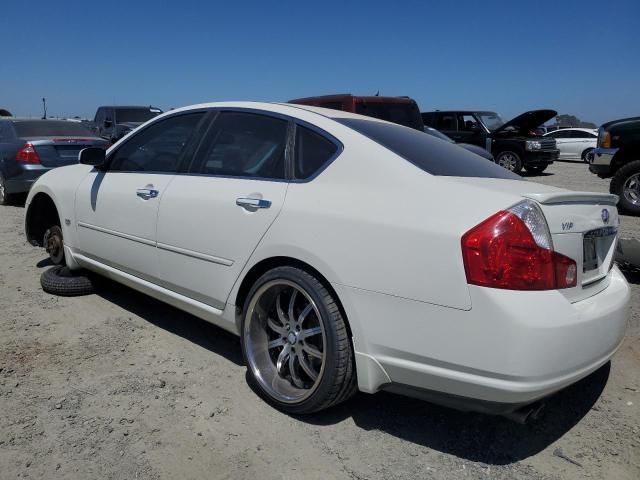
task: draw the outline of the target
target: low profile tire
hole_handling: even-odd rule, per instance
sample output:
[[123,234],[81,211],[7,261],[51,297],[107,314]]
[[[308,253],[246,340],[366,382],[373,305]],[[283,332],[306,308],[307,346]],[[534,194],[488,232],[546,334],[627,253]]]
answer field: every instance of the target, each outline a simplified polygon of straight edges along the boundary
[[593,148],[589,148],[582,152],[581,157],[582,161],[585,163],[589,163],[588,155],[593,151]]
[[534,165],[526,166],[525,168],[528,173],[533,174],[539,174],[545,171],[548,166],[547,164],[543,165]]
[[6,183],[4,178],[2,174],[0,174],[0,205],[9,205],[11,204],[13,199],[12,195],[8,194],[6,190]]
[[495,158],[495,162],[499,165],[515,173],[520,173],[522,169],[522,161],[519,154],[513,151],[502,151],[497,154]]
[[636,160],[622,166],[615,174],[612,179],[610,185],[610,192],[619,196],[619,204],[620,209],[627,213],[634,215],[640,215],[640,160]]
[[242,351],[248,370],[248,380],[256,392],[271,405],[289,414],[308,414],[328,408],[349,398],[357,390],[352,346],[345,322],[336,300],[317,278],[301,269],[286,266],[273,269],[258,279],[251,289],[244,305],[242,321]]
[[71,271],[68,267],[59,265],[46,270],[41,276],[41,284],[44,291],[48,293],[60,296],[80,296],[90,294],[94,292],[94,283],[90,277],[84,272],[79,272]]
[[55,265],[64,265],[65,263],[64,245],[62,229],[56,225],[46,230],[43,240],[43,244],[49,256],[51,262]]

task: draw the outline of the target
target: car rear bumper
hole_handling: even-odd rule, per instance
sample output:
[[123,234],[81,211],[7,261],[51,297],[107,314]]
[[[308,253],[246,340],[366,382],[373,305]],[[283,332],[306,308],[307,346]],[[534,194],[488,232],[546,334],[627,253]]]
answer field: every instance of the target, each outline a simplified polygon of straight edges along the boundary
[[591,172],[601,176],[609,176],[612,172],[611,166],[612,164],[613,158],[617,152],[617,149],[612,149],[596,148],[591,153],[589,157],[589,169]]
[[27,193],[38,178],[51,169],[38,165],[25,165],[20,167],[20,170],[13,175],[6,178],[5,183],[6,189],[8,194]]
[[572,304],[559,291],[523,292],[484,288],[471,286],[472,309],[467,311],[444,307],[341,286],[335,287],[345,306],[353,331],[359,386],[361,390],[372,393],[381,389],[411,389],[424,392],[437,392],[445,401],[431,400],[447,404],[446,398],[456,398],[449,406],[471,410],[487,411],[490,404],[492,413],[507,412],[545,397],[574,383],[597,369],[608,361],[622,342],[628,317],[629,287],[620,272],[615,267],[608,278],[609,284],[601,293]]

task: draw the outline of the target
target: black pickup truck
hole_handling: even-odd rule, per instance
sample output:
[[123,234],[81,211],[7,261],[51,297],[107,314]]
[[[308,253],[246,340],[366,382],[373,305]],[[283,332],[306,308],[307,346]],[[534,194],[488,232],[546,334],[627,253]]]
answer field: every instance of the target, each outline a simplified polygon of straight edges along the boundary
[[113,143],[146,121],[162,113],[161,109],[150,106],[101,106],[97,108],[92,127],[93,131],[99,136],[108,140]]
[[553,110],[536,110],[526,112],[505,123],[497,113],[488,111],[443,111],[423,112],[422,117],[424,124],[437,129],[458,143],[465,143],[479,145],[493,154],[496,163],[519,174],[523,168],[530,173],[537,174],[543,171],[558,158],[559,153],[554,138],[543,137],[536,133],[535,129],[548,120],[556,116],[557,112]]
[[604,124],[599,128],[597,146],[589,155],[589,168],[591,172],[596,174],[602,178],[612,178],[610,185],[610,192],[620,196],[619,205],[620,209],[631,214],[640,215],[640,117],[634,117],[609,122]]

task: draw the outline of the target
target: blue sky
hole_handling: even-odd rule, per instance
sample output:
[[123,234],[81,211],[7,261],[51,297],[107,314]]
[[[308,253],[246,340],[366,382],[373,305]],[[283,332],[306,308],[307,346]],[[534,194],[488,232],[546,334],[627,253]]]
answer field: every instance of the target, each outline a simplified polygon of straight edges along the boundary
[[410,95],[417,100],[422,110],[457,108],[493,109],[507,118],[532,108],[550,108],[598,123],[625,116],[640,115],[640,0],[582,1],[388,1],[244,2],[240,0],[223,2],[121,0],[95,1],[4,1],[1,9],[0,30],[4,46],[0,60],[0,105],[18,115],[41,115],[41,98],[46,96],[50,114],[92,116],[98,104],[152,104],[165,109],[206,101],[227,100],[283,101],[302,96],[342,92],[361,94]]

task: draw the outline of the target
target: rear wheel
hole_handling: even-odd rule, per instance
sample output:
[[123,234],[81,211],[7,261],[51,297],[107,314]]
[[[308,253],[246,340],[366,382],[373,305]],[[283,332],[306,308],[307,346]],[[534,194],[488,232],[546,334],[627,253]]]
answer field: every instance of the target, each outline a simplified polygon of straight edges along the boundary
[[0,174],[0,205],[7,205],[11,204],[12,199],[11,195],[7,193],[6,188],[6,183],[4,178],[2,174]]
[[619,196],[619,207],[626,212],[635,215],[640,215],[640,160],[636,160],[622,166],[615,174],[611,181],[610,188],[610,192]]
[[352,346],[347,330],[346,324],[335,299],[317,278],[300,269],[292,267],[278,267],[264,274],[253,286],[244,305],[242,327],[242,339],[243,355],[248,367],[248,378],[262,398],[277,408],[291,414],[306,414],[322,410],[345,400],[355,392],[356,386]]
[[531,174],[539,174],[546,170],[546,168],[549,166],[546,164],[542,165],[530,165],[525,167],[526,171]]
[[588,155],[594,150],[593,148],[589,148],[584,151],[583,151],[581,155],[581,158],[585,163],[589,163]]
[[517,152],[511,151],[503,151],[498,153],[494,161],[501,166],[515,173],[520,173],[522,169],[522,162],[520,157]]

